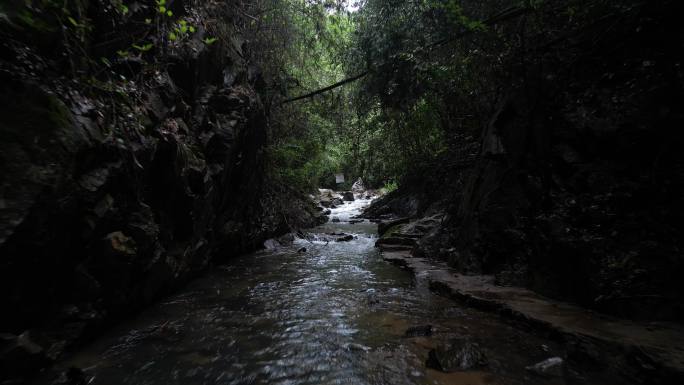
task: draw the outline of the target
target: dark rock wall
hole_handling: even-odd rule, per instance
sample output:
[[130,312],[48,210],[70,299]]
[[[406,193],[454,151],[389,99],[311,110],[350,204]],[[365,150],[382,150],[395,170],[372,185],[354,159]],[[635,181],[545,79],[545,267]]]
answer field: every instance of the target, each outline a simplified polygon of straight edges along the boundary
[[676,15],[683,9],[680,1],[652,3],[626,2],[578,30],[569,30],[548,43],[535,41],[540,50],[528,53],[524,65],[511,68],[513,82],[505,85],[494,114],[483,119],[480,154],[473,167],[452,170],[453,179],[465,175],[465,183],[456,189],[446,186],[442,196],[458,200],[454,206],[442,205],[448,215],[441,229],[420,241],[417,253],[445,259],[463,272],[496,274],[500,285],[525,285],[553,297],[571,301],[620,316],[650,319],[684,320],[683,248],[684,244],[684,183],[683,128],[684,72],[682,68],[684,30]]
[[681,305],[684,289],[679,278],[684,272],[684,260],[681,251],[684,229],[681,219],[684,212],[684,159],[682,155],[684,115],[679,105],[684,98],[684,85],[681,58],[683,29],[672,13],[682,7],[674,2],[665,2],[661,5],[645,6],[614,21],[612,29],[586,30],[573,40],[575,54],[563,59],[573,66],[566,66],[552,58],[543,58],[524,75],[521,85],[510,90],[483,134],[481,156],[454,221],[456,238],[465,248],[461,256],[452,256],[453,261],[476,253],[480,270],[499,273],[502,283],[511,280],[524,283],[548,295],[576,301],[599,309],[626,316],[684,320],[684,309]]
[[[206,31],[199,25],[197,34],[144,61],[129,57],[114,61],[104,70],[118,75],[105,81],[94,75],[76,76],[69,70],[88,71],[65,61],[61,54],[69,42],[49,32],[21,25],[11,16],[0,20],[0,264],[1,331],[17,335],[30,328],[33,338],[55,358],[69,344],[92,335],[110,322],[129,313],[195,275],[214,260],[260,248],[264,240],[293,228],[313,224],[314,205],[290,190],[268,184],[262,155],[268,136],[268,111],[263,102],[263,81],[251,55],[235,19],[235,6],[222,1],[199,7],[175,1],[175,13],[199,17],[210,15],[232,37],[208,46],[201,41]],[[84,38],[94,58],[105,54],[101,42],[125,32],[126,24],[113,28],[107,8],[95,0],[81,9],[89,14],[93,27]]]

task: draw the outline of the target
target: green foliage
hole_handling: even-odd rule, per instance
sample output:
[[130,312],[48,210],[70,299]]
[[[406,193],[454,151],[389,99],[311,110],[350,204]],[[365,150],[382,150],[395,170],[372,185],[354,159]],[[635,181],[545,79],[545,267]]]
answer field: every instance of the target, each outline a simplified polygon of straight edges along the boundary
[[146,52],[153,48],[154,44],[152,43],[149,43],[141,45],[136,44],[132,44],[132,47],[141,52]]
[[[342,172],[350,181],[360,177],[370,186],[380,187],[389,181],[400,180],[405,174],[437,159],[445,151],[443,123],[439,113],[445,103],[424,86],[442,87],[444,78],[450,77],[451,67],[433,65],[423,59],[421,48],[425,43],[425,29],[435,29],[433,19],[422,19],[419,12],[440,11],[443,23],[438,32],[451,33],[455,27],[478,31],[484,30],[483,26],[467,17],[455,1],[431,3],[368,1],[360,13],[350,14],[342,8],[328,7],[326,2],[293,0],[277,3],[278,11],[263,17],[261,21],[269,28],[282,31],[274,38],[280,48],[278,57],[269,61],[279,65],[270,72],[280,72],[281,93],[285,96],[300,95],[337,82],[367,68],[369,64],[381,67],[368,82],[349,85],[309,100],[286,105],[277,111],[271,135],[273,168],[275,174],[304,189],[316,184],[335,188],[334,174]],[[307,146],[307,151],[293,151],[291,145],[303,141],[315,141],[317,146]],[[410,38],[415,39],[415,45],[404,48],[403,43]],[[282,48],[283,34],[289,35],[287,47]]]
[[214,37],[207,37],[203,39],[203,41],[206,45],[210,45],[218,41],[218,38]]
[[486,31],[486,26],[480,21],[474,20],[466,16],[460,3],[460,0],[448,0],[444,2],[435,0],[434,5],[436,9],[442,9],[446,12],[447,18],[452,25],[465,27],[467,29],[473,31]]
[[[191,34],[195,32],[195,27],[186,20],[181,18],[177,23],[174,24],[173,29],[168,36],[171,41],[175,41],[184,39],[188,38]],[[206,44],[206,38],[205,41]]]
[[[278,145],[273,145],[266,150],[269,155],[269,163],[274,171],[276,178],[285,184],[306,189],[312,189],[317,187],[319,169],[324,166],[325,160],[320,157],[322,153],[318,147],[319,144],[314,141],[298,140],[294,140]],[[311,154],[316,154],[320,156],[312,157]]]
[[[275,1],[265,5],[270,11],[250,23],[258,30],[262,28],[273,33],[261,33],[260,52],[274,52],[273,57],[266,56],[263,65],[266,73],[278,74],[273,81],[278,83],[274,97],[281,99],[313,90],[344,79],[346,75],[342,66],[344,55],[349,50],[354,23],[343,8],[331,6],[331,2],[297,0]],[[353,124],[353,110],[349,101],[348,90],[340,90],[305,103],[287,105],[272,112],[274,118],[271,125],[269,154],[271,174],[280,180],[301,189],[309,189],[323,185],[335,187],[334,173],[345,172],[349,177],[353,177],[353,172],[346,161],[349,157],[349,147],[346,141],[348,130]]]
[[385,184],[382,188],[383,192],[387,194],[388,193],[390,193],[398,189],[399,186],[397,182],[395,181],[389,181],[385,183]]

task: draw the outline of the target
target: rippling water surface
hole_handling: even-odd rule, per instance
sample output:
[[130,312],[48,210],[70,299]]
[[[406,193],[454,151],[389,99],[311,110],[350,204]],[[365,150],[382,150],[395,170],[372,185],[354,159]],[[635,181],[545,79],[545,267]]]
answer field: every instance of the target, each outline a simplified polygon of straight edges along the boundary
[[[340,219],[340,223],[329,223],[312,230],[322,240],[326,233],[352,233],[356,238],[348,242],[336,242],[297,240],[294,245],[240,257],[193,282],[181,292],[148,309],[135,319],[125,323],[60,365],[63,369],[74,365],[84,369],[91,384],[437,384],[527,383],[539,381],[526,375],[524,366],[548,357],[555,346],[517,330],[489,315],[466,309],[451,301],[431,293],[424,282],[414,280],[410,274],[383,261],[375,248],[376,226],[368,222],[352,224],[347,222],[368,201],[358,200],[333,210],[332,216]],[[489,362],[487,370],[447,374],[425,368],[429,349],[445,339],[464,336],[478,339],[487,350]],[[432,337],[407,338],[403,335],[408,327],[431,324],[436,332]],[[304,246],[307,252],[296,252]]]

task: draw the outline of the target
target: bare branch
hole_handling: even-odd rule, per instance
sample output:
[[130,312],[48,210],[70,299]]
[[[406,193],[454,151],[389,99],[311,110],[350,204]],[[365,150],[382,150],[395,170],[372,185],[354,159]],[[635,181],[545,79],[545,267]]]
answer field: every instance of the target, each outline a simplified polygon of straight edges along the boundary
[[[531,8],[521,7],[514,6],[496,14],[485,20],[482,23],[486,25],[491,26],[501,22],[513,19],[524,15],[531,11]],[[285,100],[280,104],[284,104],[308,98],[330,91],[348,83],[352,82],[364,77],[370,73],[369,69],[364,72],[331,85],[311,92],[306,94]],[[463,37],[475,31],[472,30],[467,30],[448,38],[437,41],[427,46],[428,50],[448,43]],[[379,65],[370,67],[379,67]]]
[[280,104],[284,104],[308,98],[327,92],[351,82],[355,81],[369,74],[368,70],[359,74],[336,83],[331,85],[306,94],[285,100]]

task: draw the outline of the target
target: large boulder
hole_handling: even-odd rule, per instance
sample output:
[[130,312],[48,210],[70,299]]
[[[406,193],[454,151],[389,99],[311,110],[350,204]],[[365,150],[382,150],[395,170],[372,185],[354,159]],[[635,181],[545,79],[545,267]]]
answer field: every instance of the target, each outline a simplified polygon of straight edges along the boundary
[[348,234],[336,239],[336,242],[346,242],[350,241],[354,239],[354,236],[350,234]]
[[426,365],[431,368],[446,372],[464,371],[473,369],[487,365],[487,358],[483,351],[478,344],[467,339],[454,339],[443,345],[431,350]]
[[360,178],[358,178],[354,183],[352,186],[351,191],[355,194],[360,194],[364,192],[366,190],[362,179]]
[[354,193],[351,191],[347,191],[342,194],[344,202],[345,201],[353,201],[355,200]]

